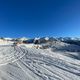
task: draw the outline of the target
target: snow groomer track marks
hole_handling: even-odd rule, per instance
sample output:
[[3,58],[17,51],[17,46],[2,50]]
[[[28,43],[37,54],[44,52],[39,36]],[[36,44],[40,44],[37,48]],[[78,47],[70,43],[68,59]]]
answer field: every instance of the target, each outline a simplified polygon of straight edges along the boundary
[[[0,47],[0,55],[1,53],[0,60],[0,80],[80,80],[80,60],[75,59],[69,56],[64,55],[58,52],[59,53],[55,52],[52,52],[49,48],[48,50],[40,49],[28,48],[21,46],[4,46]],[[68,60],[69,58],[69,62]],[[65,52],[64,53],[65,55]]]
[[27,52],[28,51],[26,51],[22,48],[17,46],[9,45],[4,45],[0,46],[0,66],[3,65],[13,62],[14,62],[19,59],[23,57]]

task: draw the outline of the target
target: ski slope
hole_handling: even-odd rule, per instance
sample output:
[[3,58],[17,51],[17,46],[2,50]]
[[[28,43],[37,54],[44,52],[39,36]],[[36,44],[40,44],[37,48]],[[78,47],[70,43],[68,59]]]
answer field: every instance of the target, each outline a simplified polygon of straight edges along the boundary
[[80,80],[80,60],[74,57],[70,56],[70,54],[72,54],[76,56],[78,56],[78,54],[77,52],[73,53],[75,52],[68,52],[64,51],[64,52],[55,51],[55,52],[50,49],[51,48],[47,49],[42,49],[28,48],[23,45],[19,46],[14,46],[6,45],[8,46],[4,45],[6,46],[0,46],[0,80]]

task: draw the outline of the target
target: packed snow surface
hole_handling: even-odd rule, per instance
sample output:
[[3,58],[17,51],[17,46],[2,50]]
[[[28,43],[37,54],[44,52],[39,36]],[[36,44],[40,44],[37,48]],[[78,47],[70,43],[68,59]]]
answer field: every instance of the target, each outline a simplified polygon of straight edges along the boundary
[[[64,52],[59,51],[55,51],[51,50],[51,48],[46,49],[42,49],[28,48],[27,47],[23,45],[19,46],[15,46],[5,45],[4,46],[0,46],[0,80],[80,80],[80,62],[79,55],[80,53],[76,52],[72,52],[62,51]],[[75,56],[77,57],[74,57]]]

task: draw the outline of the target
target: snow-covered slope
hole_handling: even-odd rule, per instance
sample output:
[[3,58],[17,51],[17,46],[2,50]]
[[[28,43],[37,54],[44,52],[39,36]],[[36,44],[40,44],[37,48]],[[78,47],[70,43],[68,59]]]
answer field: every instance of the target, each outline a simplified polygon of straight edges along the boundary
[[73,52],[65,51],[61,53],[61,50],[60,52],[55,51],[55,52],[51,50],[51,48],[46,49],[42,49],[28,48],[23,45],[19,46],[12,46],[8,45],[10,46],[0,46],[0,80],[80,80],[80,60],[75,58],[76,57],[67,56],[67,54],[74,54],[76,55],[80,53],[76,52]]
[[0,45],[10,45],[14,43],[11,41],[4,40],[0,39]]

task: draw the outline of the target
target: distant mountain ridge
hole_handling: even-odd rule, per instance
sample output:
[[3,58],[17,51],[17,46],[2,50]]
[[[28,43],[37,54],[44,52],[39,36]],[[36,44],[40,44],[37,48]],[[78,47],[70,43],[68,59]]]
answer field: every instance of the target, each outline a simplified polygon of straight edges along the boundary
[[74,37],[41,37],[29,38],[25,37],[17,38],[3,37],[0,38],[1,40],[14,41],[20,42],[20,41],[25,43],[29,43],[40,44],[49,42],[58,41],[59,41],[70,44],[74,44],[80,46],[80,38]]

